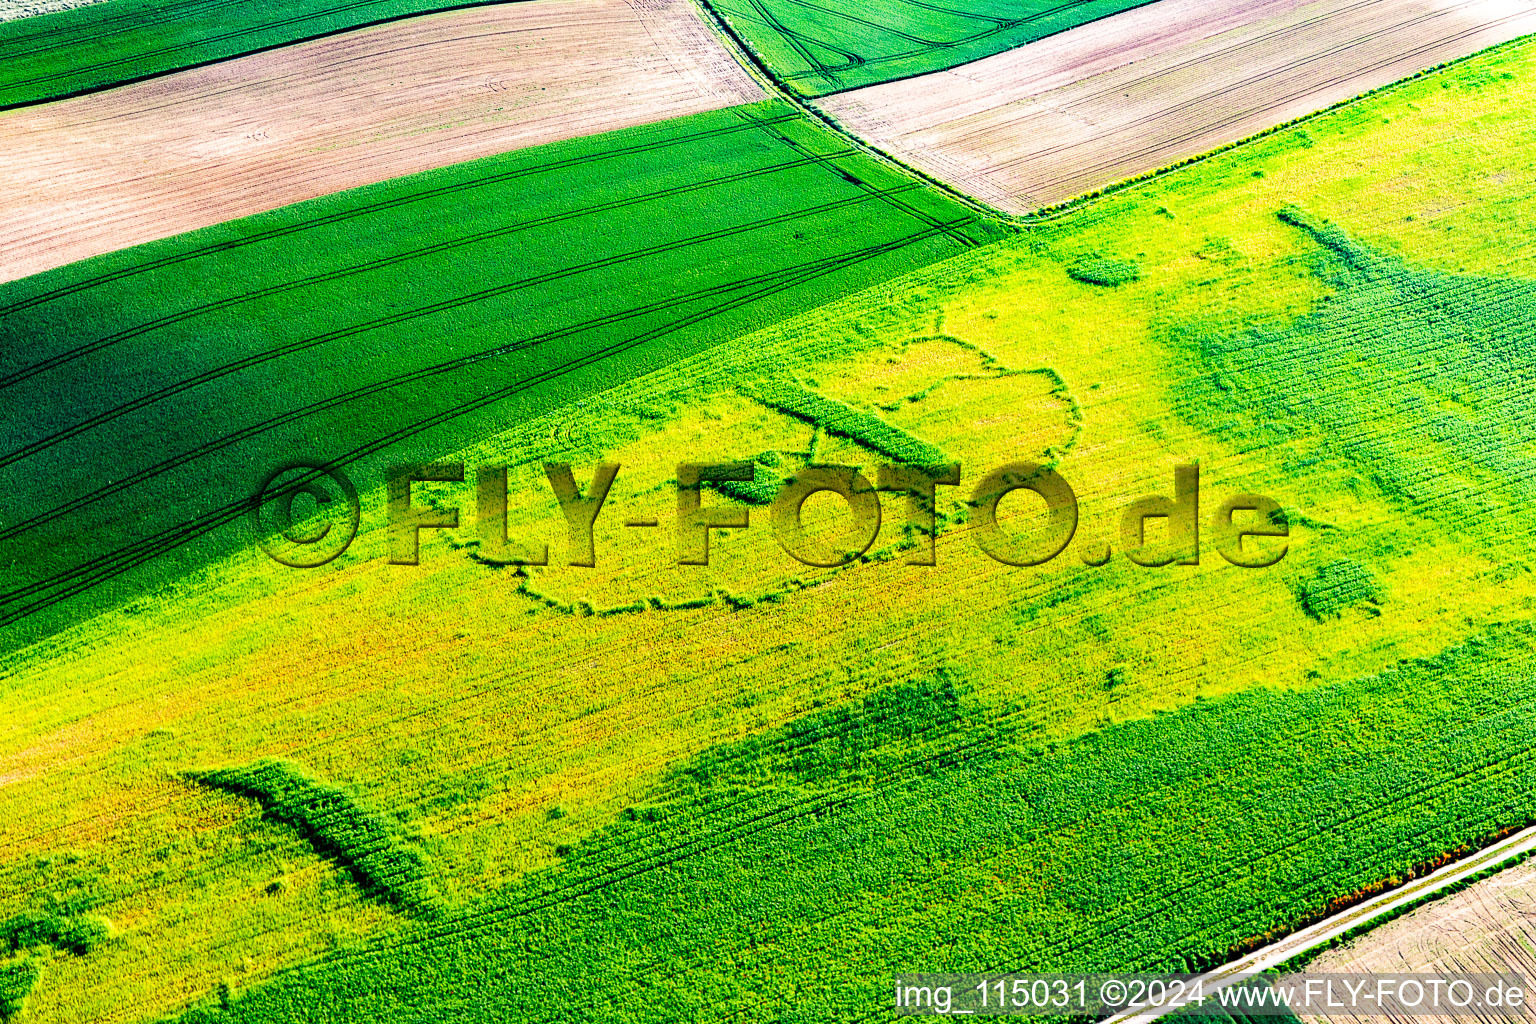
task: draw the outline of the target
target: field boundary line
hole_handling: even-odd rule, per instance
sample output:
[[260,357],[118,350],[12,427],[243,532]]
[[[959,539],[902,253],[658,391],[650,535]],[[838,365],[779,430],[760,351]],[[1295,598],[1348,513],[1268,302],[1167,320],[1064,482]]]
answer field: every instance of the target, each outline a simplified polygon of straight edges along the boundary
[[[1459,858],[1428,874],[1328,916],[1267,945],[1200,975],[1201,988],[1210,992],[1219,991],[1259,973],[1278,968],[1338,938],[1361,933],[1402,911],[1429,900],[1442,891],[1471,877],[1500,869],[1536,850],[1536,824],[1514,832],[1488,846]],[[1102,1024],[1149,1024],[1183,1007],[1183,1003],[1147,1010],[1126,1010],[1106,1018]]]
[[[445,197],[546,172],[597,163],[603,160],[643,154],[672,145],[682,145],[707,138],[751,129],[746,123],[728,123],[719,127],[637,143],[616,149],[575,155],[451,182],[366,202],[295,222],[281,224],[250,234],[228,238],[96,275],[0,306],[0,318],[104,284],[218,253],[242,248],[318,227],[324,227],[414,203]],[[293,206],[324,202],[347,193],[341,192],[308,200]],[[347,192],[381,188],[401,179],[388,179]],[[764,124],[797,119],[796,114],[771,115]],[[528,151],[524,150],[480,159],[493,161]],[[458,163],[424,174],[432,174],[466,166]],[[92,259],[112,258],[125,250]],[[276,211],[268,211],[252,217],[268,217]],[[567,140],[549,145],[561,146],[576,140]],[[12,282],[0,283],[1,292]],[[143,244],[156,245],[166,240]]]
[[[533,0],[462,0],[456,3],[432,9],[392,15],[253,48],[224,56],[210,58],[114,81],[108,84],[81,87],[40,98],[0,103],[0,112],[42,105],[102,92],[236,60],[241,58],[413,18],[420,18],[442,13],[486,7],[529,2]],[[250,31],[262,31],[275,25],[254,26]],[[118,61],[141,58],[142,53]],[[215,9],[226,4],[213,4],[209,9]],[[329,9],[326,13],[334,13],[335,9]]]
[[1109,198],[1137,185],[1144,184],[1303,124],[1331,113],[1405,87],[1411,83],[1453,69],[1462,64],[1506,48],[1512,48],[1536,41],[1536,33],[1529,33],[1484,48],[1475,52],[1430,66],[1401,78],[1200,153],[1129,178],[1123,179],[1059,203],[1046,205],[1026,214],[1009,214],[997,210],[993,214],[1017,223],[1029,224],[1053,221],[1094,204],[1097,200]]
[[[768,87],[773,97],[788,103],[797,111],[848,141],[867,155],[939,191],[951,199],[991,222],[1016,228],[1025,223],[1024,219],[1000,211],[947,183],[927,174],[886,152],[844,126],[824,111],[790,89],[740,36],[716,7],[713,0],[694,0],[704,16],[703,20],[741,65],[754,78]],[[979,248],[990,243],[981,243],[971,248]]]

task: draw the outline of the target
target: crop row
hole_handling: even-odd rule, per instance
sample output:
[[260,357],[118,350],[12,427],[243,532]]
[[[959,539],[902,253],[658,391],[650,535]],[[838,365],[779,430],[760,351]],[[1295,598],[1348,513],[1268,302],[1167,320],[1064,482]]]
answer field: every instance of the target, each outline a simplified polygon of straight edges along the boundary
[[1485,537],[1504,538],[1508,514],[1527,521],[1536,495],[1536,462],[1527,443],[1536,426],[1536,286],[1530,282],[1429,269],[1374,250],[1302,211],[1288,207],[1280,216],[1318,242],[1317,271],[1336,291],[1295,322],[1219,333],[1194,324],[1178,330],[1178,341],[1197,351],[1208,372],[1183,384],[1179,405],[1192,421],[1246,444],[1277,445],[1298,473],[1323,465],[1354,475],[1365,486],[1377,487],[1406,511],[1444,518]]
[[919,0],[828,0],[708,0],[735,33],[775,76],[800,94],[813,97],[940,70],[976,60],[1148,2],[1142,0],[994,0],[962,5],[949,5]]
[[1515,626],[1441,655],[1355,681],[1289,694],[1257,692],[1110,729],[1051,751],[1035,751],[1004,727],[1009,712],[977,705],[943,682],[873,697],[856,712],[815,717],[743,748],[704,755],[677,775],[662,802],[637,807],[591,843],[570,852],[565,868],[527,880],[480,907],[299,972],[237,1003],[228,1020],[321,1020],[331,1007],[390,1021],[399,990],[465,1019],[726,1019],[792,1001],[804,1019],[886,1019],[885,976],[894,971],[1199,968],[1262,936],[1310,919],[1338,897],[1531,818],[1535,791],[1528,712],[1536,696],[1532,630]]
[[0,335],[6,397],[0,475],[15,498],[0,543],[17,569],[0,595],[0,617],[21,640],[44,633],[108,581],[129,595],[165,581],[245,540],[235,526],[265,470],[298,457],[355,466],[368,475],[390,460],[431,458],[773,319],[807,308],[987,239],[994,228],[771,102],[534,149],[368,187],[61,269],[0,288]]

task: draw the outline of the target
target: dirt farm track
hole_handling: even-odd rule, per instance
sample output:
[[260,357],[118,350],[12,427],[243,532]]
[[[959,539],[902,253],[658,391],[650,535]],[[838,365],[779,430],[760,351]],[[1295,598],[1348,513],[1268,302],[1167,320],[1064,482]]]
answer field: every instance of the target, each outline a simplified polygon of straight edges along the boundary
[[726,53],[687,0],[542,0],[425,16],[262,53],[106,92],[0,114],[0,149],[6,153],[0,192],[0,280],[14,279],[79,259],[360,185],[506,151],[754,100],[763,92]]
[[820,102],[846,128],[920,169],[1000,209],[1020,213],[1050,205],[1200,153],[1446,61],[1536,31],[1536,0],[1163,0],[949,71],[851,91]]

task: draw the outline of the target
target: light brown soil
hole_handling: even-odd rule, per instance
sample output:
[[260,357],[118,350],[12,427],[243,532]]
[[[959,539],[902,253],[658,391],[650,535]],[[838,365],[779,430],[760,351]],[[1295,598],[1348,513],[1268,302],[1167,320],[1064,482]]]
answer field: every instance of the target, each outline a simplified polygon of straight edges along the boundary
[[0,22],[8,21],[71,9],[102,1],[103,0],[0,0]]
[[825,110],[849,129],[924,171],[1002,209],[1020,213],[1050,205],[1190,157],[1447,61],[1536,30],[1536,1],[1514,0],[1163,0],[949,71],[843,93],[821,102]]
[[0,115],[0,280],[13,279],[79,259],[359,185],[510,150],[760,99],[763,91],[728,55],[686,0],[541,0],[425,16],[250,56],[110,91]]
[[[1431,903],[1318,957],[1306,967],[1307,972],[1392,973],[1477,973],[1522,975],[1529,981],[1536,978],[1536,863],[1526,862],[1481,881],[1456,894]],[[1306,1024],[1363,1024],[1367,1022],[1397,1022],[1392,1015],[1305,1015]],[[1412,1018],[1420,1024],[1430,1020],[1445,1024],[1478,1020],[1470,1014],[1463,1017],[1449,1016]],[[1536,1021],[1536,1005],[1528,1003],[1508,1019]]]

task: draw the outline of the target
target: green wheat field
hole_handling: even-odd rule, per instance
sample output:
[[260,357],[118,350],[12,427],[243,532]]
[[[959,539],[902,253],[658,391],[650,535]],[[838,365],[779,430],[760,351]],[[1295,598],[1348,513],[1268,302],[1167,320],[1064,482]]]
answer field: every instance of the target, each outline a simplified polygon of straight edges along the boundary
[[[1006,218],[852,139],[801,100],[960,65],[1137,5],[713,0],[702,14],[738,36],[771,98],[445,165],[90,258],[0,286],[0,1022],[863,1022],[894,1018],[889,979],[901,972],[1204,970],[1536,820],[1536,137],[1536,43],[1519,39],[1050,214]],[[0,25],[0,104],[19,109],[448,6],[444,4],[111,0]],[[840,566],[795,561],[775,533],[774,495],[801,468],[950,465],[962,480],[938,489],[929,531],[888,488],[874,539]],[[272,469],[295,460],[344,472],[360,495],[356,540],[318,569],[278,565],[252,525],[252,494]],[[1076,533],[1046,565],[1008,566],[980,546],[983,475],[1018,462],[1052,468],[1077,494]],[[1146,568],[1125,557],[1120,512],[1143,495],[1173,495],[1177,466],[1199,466],[1199,562]],[[704,484],[704,507],[741,510],[750,526],[710,531],[709,565],[679,564],[679,465],[741,463],[737,478]],[[1264,569],[1231,565],[1212,536],[1220,503],[1244,492],[1272,497],[1288,535],[1247,540],[1284,556]],[[459,523],[420,531],[417,565],[395,564],[388,477],[399,466],[462,467],[412,486],[412,507]],[[600,463],[617,464],[584,567],[545,467],[565,463],[588,497]],[[822,493],[803,506],[810,539],[835,552],[850,522],[844,501]],[[1040,501],[1020,490],[999,505],[999,528],[1026,541],[1044,522]],[[504,501],[508,558],[476,523],[484,467]]]

